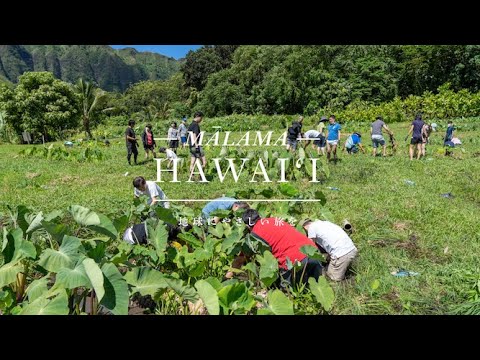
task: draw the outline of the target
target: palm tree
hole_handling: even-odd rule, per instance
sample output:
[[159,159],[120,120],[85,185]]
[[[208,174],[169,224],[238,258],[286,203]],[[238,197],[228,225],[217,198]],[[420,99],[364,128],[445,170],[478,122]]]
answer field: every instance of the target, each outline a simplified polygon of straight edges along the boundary
[[75,87],[76,91],[79,96],[80,104],[80,112],[82,119],[82,121],[86,136],[90,139],[92,136],[90,129],[90,125],[91,121],[95,114],[95,110],[100,110],[99,108],[103,105],[106,99],[106,92],[100,89],[95,87],[92,83],[79,79]]

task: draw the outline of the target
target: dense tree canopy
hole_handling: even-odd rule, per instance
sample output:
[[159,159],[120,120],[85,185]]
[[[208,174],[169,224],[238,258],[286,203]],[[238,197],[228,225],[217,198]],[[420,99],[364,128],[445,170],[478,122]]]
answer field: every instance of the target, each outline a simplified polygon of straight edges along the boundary
[[6,121],[19,133],[23,130],[33,133],[39,133],[48,136],[54,137],[59,131],[74,128],[78,125],[77,104],[77,99],[71,85],[54,78],[53,74],[48,72],[27,72],[19,77],[19,83],[13,91],[3,86],[0,91],[0,99],[7,114]]

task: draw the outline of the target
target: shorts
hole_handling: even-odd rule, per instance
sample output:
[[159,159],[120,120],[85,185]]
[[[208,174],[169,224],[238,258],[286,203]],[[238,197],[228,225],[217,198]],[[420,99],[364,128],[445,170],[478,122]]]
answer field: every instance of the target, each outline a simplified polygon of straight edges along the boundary
[[144,150],[146,151],[150,150],[148,151],[154,151],[154,145],[152,144],[153,145],[148,145],[144,144]]
[[201,158],[205,156],[205,154],[202,147],[200,145],[198,148],[194,147],[190,147],[191,158],[192,157],[197,158]]
[[291,146],[294,150],[297,148],[297,141],[298,143],[297,139],[293,140],[289,138],[287,138],[287,144]]
[[372,135],[372,144],[373,148],[378,148],[378,145],[384,146],[385,144],[385,140],[382,135]]
[[315,145],[322,148],[325,147],[326,144],[326,140],[325,136],[320,136],[314,140],[313,143]]
[[417,144],[421,144],[422,142],[422,138],[420,137],[421,138],[416,137],[412,137],[411,140],[410,144],[412,145]]
[[327,144],[332,145],[330,146],[334,146],[338,145],[338,140],[327,140]]
[[169,144],[169,147],[172,148],[178,148],[179,142],[178,140],[171,140]]
[[181,139],[182,144],[185,144],[187,141],[187,137],[186,136],[182,136]]
[[357,153],[359,150],[357,146],[355,145],[351,146],[353,147],[346,147],[347,152],[350,153]]

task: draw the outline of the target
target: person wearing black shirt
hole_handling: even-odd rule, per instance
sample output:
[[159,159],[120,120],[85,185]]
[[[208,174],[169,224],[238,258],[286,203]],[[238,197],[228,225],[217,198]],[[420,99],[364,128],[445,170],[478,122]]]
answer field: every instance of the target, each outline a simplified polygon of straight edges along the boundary
[[202,162],[202,167],[205,168],[206,166],[206,161],[205,154],[202,147],[200,145],[201,136],[200,135],[201,131],[199,125],[203,118],[203,114],[201,111],[197,111],[194,115],[193,121],[187,129],[188,133],[188,140],[191,156],[190,173],[190,177],[194,169],[194,165],[196,160],[201,158]]
[[125,135],[127,150],[127,159],[129,164],[131,165],[131,156],[133,152],[135,165],[137,165],[138,150],[137,147],[138,146],[137,141],[133,127],[135,125],[135,121],[133,120],[129,120],[128,126],[126,130]]

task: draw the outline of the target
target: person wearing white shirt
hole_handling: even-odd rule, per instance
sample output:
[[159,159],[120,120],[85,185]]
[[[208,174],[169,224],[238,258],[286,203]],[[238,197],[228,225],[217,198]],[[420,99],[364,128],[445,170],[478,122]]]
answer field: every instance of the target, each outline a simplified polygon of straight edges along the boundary
[[304,147],[306,149],[308,145],[309,145],[311,141],[310,139],[314,140],[313,141],[313,149],[317,149],[317,154],[320,155],[320,151],[322,151],[322,154],[325,155],[325,137],[319,131],[315,130],[308,130],[304,135],[307,140]]
[[166,159],[169,160],[167,167],[170,168],[174,160],[178,158],[177,154],[173,151],[162,147],[163,148],[159,148],[159,152],[161,153],[165,153],[166,155]]
[[314,241],[319,246],[324,249],[330,258],[326,274],[331,279],[335,281],[340,281],[344,279],[346,270],[356,256],[358,251],[352,240],[344,230],[339,226],[330,222],[318,220],[314,221],[308,219],[303,221],[302,225],[306,232],[308,237]]
[[139,176],[133,180],[134,192],[134,196],[139,197],[142,195],[146,195],[148,198],[148,204],[153,206],[158,203],[159,206],[166,208],[170,207],[168,201],[160,201],[163,200],[168,200],[165,194],[162,189],[158,186],[156,182],[152,181],[146,181],[144,177]]

